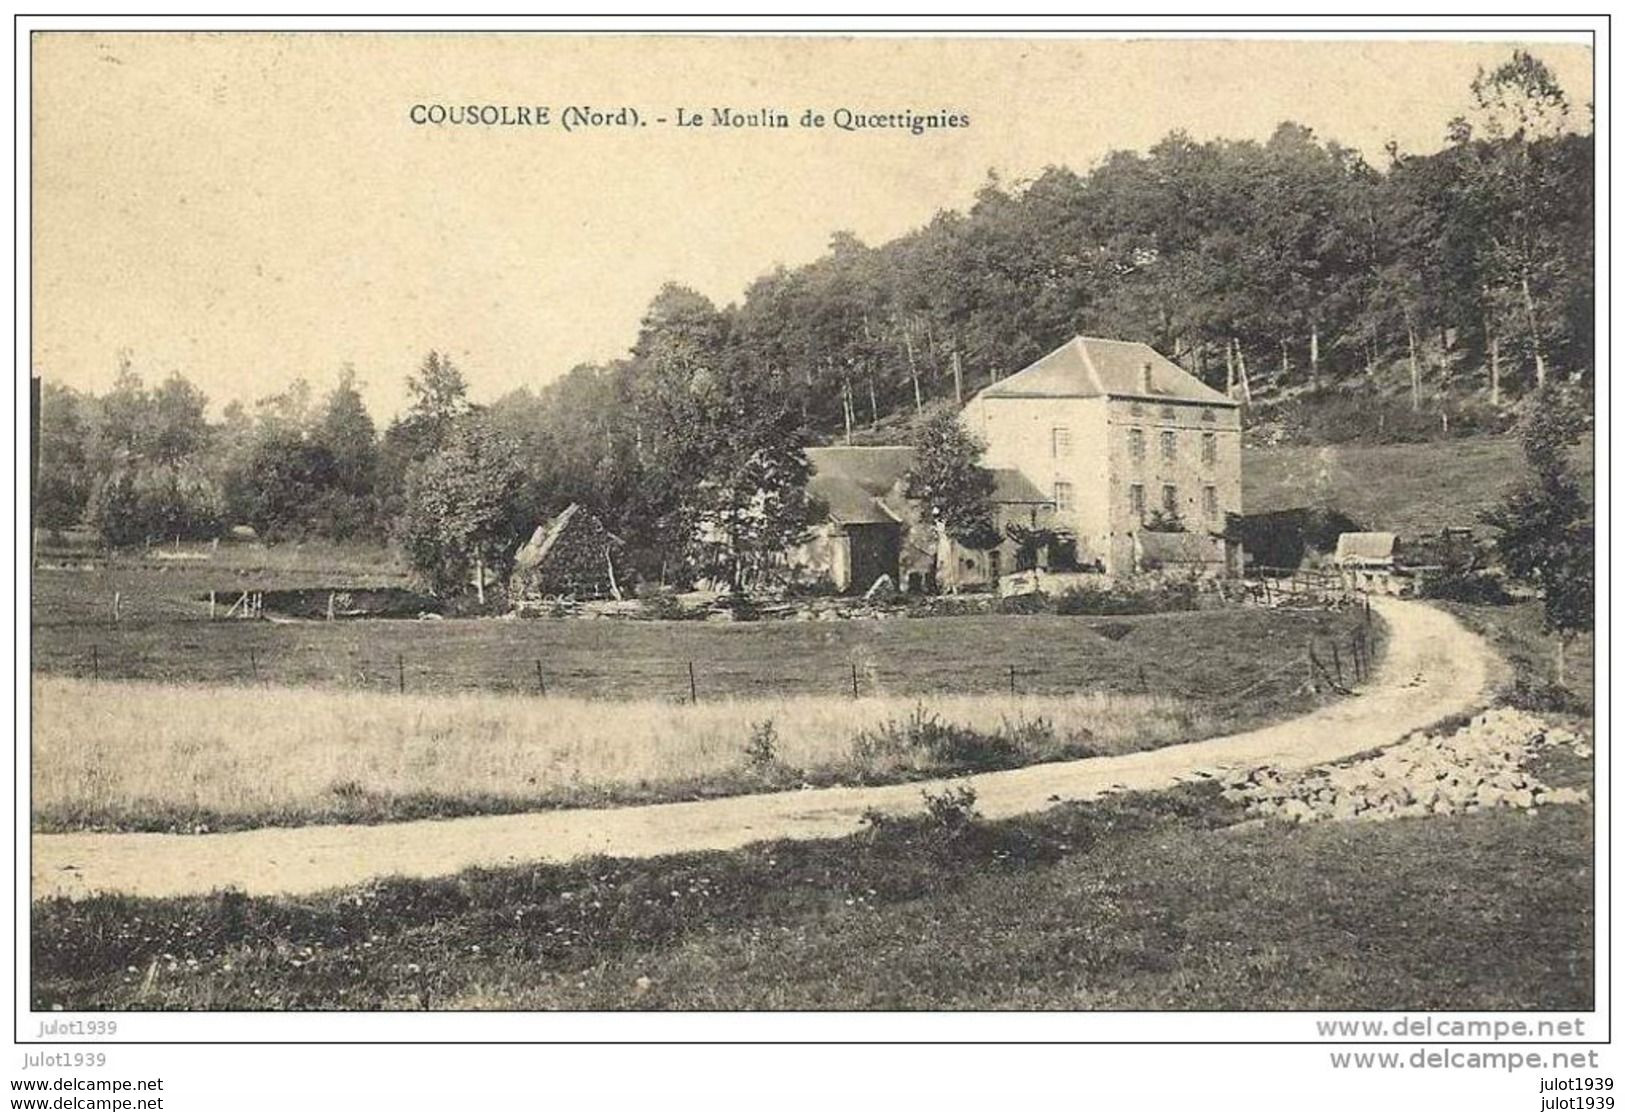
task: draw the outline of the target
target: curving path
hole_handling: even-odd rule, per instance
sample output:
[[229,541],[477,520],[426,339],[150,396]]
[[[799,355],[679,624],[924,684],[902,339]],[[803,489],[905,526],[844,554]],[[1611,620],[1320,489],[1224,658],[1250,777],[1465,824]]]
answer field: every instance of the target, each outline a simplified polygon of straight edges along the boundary
[[[304,894],[390,875],[429,877],[455,873],[466,868],[568,860],[596,853],[626,858],[731,848],[766,839],[840,837],[857,831],[866,809],[903,813],[922,809],[921,788],[941,786],[917,783],[882,787],[821,789],[639,807],[560,811],[375,825],[326,825],[202,835],[74,833],[32,836],[32,898],[112,892],[161,898],[235,887],[249,894]],[[1158,789],[1234,767],[1318,765],[1395,742],[1410,732],[1479,706],[1488,690],[1496,660],[1487,644],[1444,612],[1419,602],[1373,599],[1390,632],[1388,650],[1373,679],[1360,693],[1300,718],[1248,732],[1115,757],[1046,764],[956,779],[975,787],[978,811],[992,819],[1046,808],[1056,802],[1094,799],[1113,791]]]

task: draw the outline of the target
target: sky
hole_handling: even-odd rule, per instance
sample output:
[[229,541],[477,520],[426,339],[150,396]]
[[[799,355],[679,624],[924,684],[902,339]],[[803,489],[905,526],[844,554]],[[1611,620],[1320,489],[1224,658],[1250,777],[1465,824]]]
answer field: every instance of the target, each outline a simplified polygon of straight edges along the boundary
[[[32,63],[33,372],[84,390],[105,391],[125,350],[149,384],[179,370],[220,405],[276,393],[301,376],[322,392],[353,364],[375,415],[387,419],[405,403],[404,379],[431,348],[451,352],[479,402],[550,381],[577,364],[618,358],[633,342],[642,312],[663,282],[682,281],[725,305],[762,272],[818,258],[837,229],[875,244],[919,226],[942,208],[966,209],[991,170],[1010,183],[1057,164],[1085,171],[1114,149],[1145,149],[1176,128],[1197,138],[1263,139],[1288,118],[1381,161],[1388,141],[1418,154],[1440,148],[1448,120],[1468,111],[1473,74],[1510,56],[1511,42],[714,37],[395,34],[85,34],[36,35]],[[731,129],[709,126],[713,108],[823,113],[953,112],[968,116],[968,126],[914,135],[905,130]],[[548,126],[414,125],[414,104],[550,106]],[[1582,44],[1528,44],[1557,74],[1587,128],[1592,56]],[[567,105],[637,109],[643,126],[563,130],[560,115]],[[676,127],[678,108],[706,119],[706,127]]]

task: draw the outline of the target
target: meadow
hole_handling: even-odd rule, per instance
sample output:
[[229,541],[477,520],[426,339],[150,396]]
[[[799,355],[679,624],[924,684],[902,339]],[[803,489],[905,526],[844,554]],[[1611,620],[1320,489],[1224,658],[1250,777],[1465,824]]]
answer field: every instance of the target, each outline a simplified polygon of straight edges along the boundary
[[[1330,697],[1305,686],[1307,645],[1350,644],[1357,615],[1239,609],[1113,617],[995,614],[832,621],[711,622],[556,619],[210,621],[207,594],[342,582],[394,585],[387,561],[355,549],[334,552],[248,546],[177,560],[123,558],[85,570],[37,570],[32,628],[34,828],[193,831],[326,822],[365,822],[689,799],[818,785],[882,783],[1137,750],[1217,735],[1301,713]],[[121,619],[113,622],[109,600],[119,592]]]
[[[211,830],[318,822],[362,822],[687,799],[816,785],[881,783],[1139,750],[1207,737],[1306,711],[1331,696],[1306,689],[1300,667],[1308,637],[1349,636],[1355,616],[1246,610],[1130,618],[1108,638],[1083,619],[1012,615],[993,619],[1009,642],[1035,637],[1064,654],[1045,674],[1018,673],[1015,695],[1002,668],[970,693],[943,692],[930,660],[981,620],[960,618],[846,624],[848,633],[894,638],[904,690],[854,696],[846,691],[767,694],[756,687],[775,647],[822,655],[822,671],[846,681],[851,643],[805,625],[698,627],[683,623],[525,623],[564,638],[589,634],[600,655],[590,662],[600,678],[627,669],[593,696],[485,691],[406,694],[328,687],[125,681],[38,674],[33,687],[34,829]],[[711,663],[703,698],[608,697],[646,676],[641,659],[675,635],[701,634]],[[436,623],[433,628],[508,631],[514,623]],[[747,681],[718,696],[714,683],[737,675]],[[304,636],[286,626],[263,626],[270,634]],[[861,680],[867,692],[879,686],[872,671]],[[727,653],[736,661],[731,670],[714,666]]]
[[34,682],[34,812],[36,829],[210,830],[319,822],[376,821],[692,798],[820,785],[877,783],[1142,749],[1209,735],[1219,721],[1184,700],[1143,695],[946,696],[924,703],[901,697],[724,699],[695,706],[558,697],[545,700],[485,695],[391,697],[359,692],[255,691],[133,683],[95,688],[83,681],[44,677]]
[[1047,615],[973,615],[820,622],[769,621],[732,623],[559,619],[479,619],[268,622],[208,619],[209,569],[187,568],[163,572],[119,571],[126,616],[113,624],[107,606],[85,611],[86,592],[110,599],[106,585],[87,584],[78,572],[37,572],[31,640],[35,672],[88,679],[338,688],[414,694],[470,691],[670,700],[795,694],[852,696],[854,667],[860,695],[996,694],[1019,693],[1061,694],[1082,691],[1211,697],[1245,684],[1304,651],[1309,637],[1344,627],[1329,614],[1232,610],[1105,618]]
[[[1527,469],[1517,437],[1488,435],[1412,444],[1346,444],[1248,449],[1243,456],[1244,507],[1248,514],[1323,504],[1341,511],[1366,528],[1397,532],[1403,537],[1435,532],[1442,527],[1466,527],[1485,534],[1481,515],[1499,503]],[[1592,471],[1592,443],[1588,437],[1573,453],[1575,464],[1588,481]]]

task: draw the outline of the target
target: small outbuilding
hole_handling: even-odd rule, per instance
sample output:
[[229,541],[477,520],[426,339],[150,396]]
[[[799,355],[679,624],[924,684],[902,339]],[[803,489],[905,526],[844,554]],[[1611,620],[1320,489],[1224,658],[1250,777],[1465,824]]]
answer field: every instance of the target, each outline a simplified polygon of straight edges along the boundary
[[[1018,570],[1023,557],[1018,544],[1008,536],[1008,525],[1043,530],[1053,525],[1053,502],[1014,468],[989,468],[994,527],[1000,540],[988,550],[971,549],[946,538],[924,515],[924,507],[906,496],[907,475],[915,456],[910,446],[838,446],[807,449],[813,469],[807,491],[826,513],[790,555],[790,563],[803,574],[824,578],[840,592],[864,592],[882,575],[890,576],[901,591],[916,592],[932,586],[954,589],[995,585],[1003,574]],[[1039,563],[1048,564],[1049,552],[1039,555]]]
[[1389,594],[1403,593],[1409,582],[1396,576],[1398,539],[1395,534],[1387,532],[1347,532],[1339,535],[1334,560],[1346,589]]
[[1346,532],[1339,535],[1334,560],[1339,567],[1377,568],[1392,569],[1395,565],[1397,535],[1387,532]]
[[614,565],[614,555],[623,543],[605,528],[601,520],[573,502],[550,521],[538,526],[530,538],[516,553],[510,584],[510,597],[516,601],[566,597],[582,599],[612,597],[619,600],[621,594]]

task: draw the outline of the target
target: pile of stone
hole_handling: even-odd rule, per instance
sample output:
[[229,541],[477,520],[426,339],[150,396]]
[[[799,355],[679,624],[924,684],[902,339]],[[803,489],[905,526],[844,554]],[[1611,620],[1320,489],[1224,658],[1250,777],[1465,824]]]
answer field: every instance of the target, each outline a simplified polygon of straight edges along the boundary
[[1299,822],[1337,820],[1381,821],[1434,814],[1460,814],[1500,808],[1532,809],[1547,805],[1583,802],[1588,796],[1583,789],[1549,787],[1528,770],[1532,757],[1544,749],[1563,746],[1582,759],[1592,754],[1586,737],[1515,708],[1497,707],[1479,714],[1470,723],[1449,734],[1418,733],[1368,759],[1334,767],[1289,771],[1266,767],[1229,775],[1224,782],[1224,798],[1245,804],[1250,815]]

